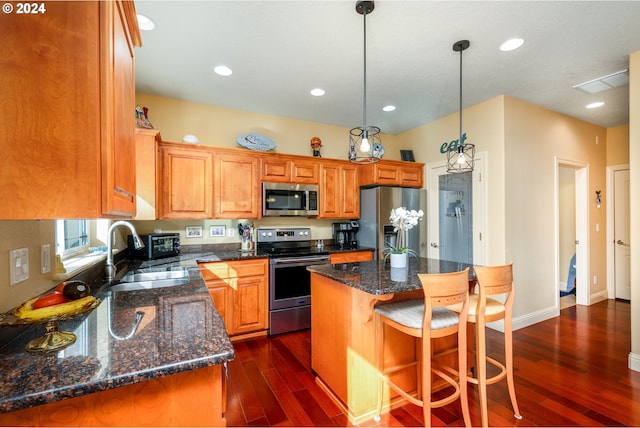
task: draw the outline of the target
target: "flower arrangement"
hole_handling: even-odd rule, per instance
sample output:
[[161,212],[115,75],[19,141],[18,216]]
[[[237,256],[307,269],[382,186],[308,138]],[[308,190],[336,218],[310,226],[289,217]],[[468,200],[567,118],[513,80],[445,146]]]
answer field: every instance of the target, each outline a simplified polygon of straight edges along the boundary
[[396,245],[394,246],[387,242],[387,246],[384,250],[384,254],[398,254],[407,253],[417,257],[417,253],[407,247],[408,235],[408,231],[418,224],[419,220],[423,217],[424,214],[422,210],[408,210],[404,207],[399,207],[391,210],[389,220],[394,227],[394,232],[397,232]]

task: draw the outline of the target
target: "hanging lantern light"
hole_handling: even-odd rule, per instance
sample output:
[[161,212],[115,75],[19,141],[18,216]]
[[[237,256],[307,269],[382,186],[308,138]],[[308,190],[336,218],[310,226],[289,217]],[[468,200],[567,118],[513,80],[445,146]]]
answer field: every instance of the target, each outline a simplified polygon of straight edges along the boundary
[[462,55],[463,51],[470,47],[470,43],[467,39],[456,42],[453,46],[453,51],[460,52],[460,81],[459,79],[460,90],[459,94],[460,100],[459,123],[459,137],[458,144],[449,148],[447,152],[447,172],[456,173],[472,172],[474,170],[475,158],[475,145],[464,141],[462,130]]
[[375,6],[373,1],[356,1],[356,12],[363,15],[364,35],[364,69],[363,80],[364,84],[363,107],[363,126],[350,129],[349,144],[349,160],[354,163],[358,163],[362,164],[378,162],[384,153],[380,135],[381,131],[379,127],[367,125],[366,116],[366,85],[367,81],[366,66],[366,16],[373,11]]

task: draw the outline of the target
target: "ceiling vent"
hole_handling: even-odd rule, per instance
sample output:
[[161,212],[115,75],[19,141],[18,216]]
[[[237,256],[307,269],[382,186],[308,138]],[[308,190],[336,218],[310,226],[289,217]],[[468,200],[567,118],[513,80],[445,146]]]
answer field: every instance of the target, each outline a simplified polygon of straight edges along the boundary
[[628,69],[626,69],[621,71],[598,78],[578,85],[573,86],[574,89],[578,89],[589,94],[593,94],[620,87],[628,85],[629,81]]

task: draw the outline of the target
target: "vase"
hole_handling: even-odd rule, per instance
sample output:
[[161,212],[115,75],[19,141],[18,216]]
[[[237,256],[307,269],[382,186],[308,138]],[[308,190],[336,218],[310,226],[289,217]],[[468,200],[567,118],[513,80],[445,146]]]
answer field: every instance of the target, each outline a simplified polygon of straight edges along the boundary
[[391,267],[390,272],[390,277],[391,281],[398,282],[406,282],[408,277],[408,269],[406,268],[401,268]]
[[406,268],[407,266],[408,254],[405,252],[397,254],[390,254],[390,264],[391,268]]

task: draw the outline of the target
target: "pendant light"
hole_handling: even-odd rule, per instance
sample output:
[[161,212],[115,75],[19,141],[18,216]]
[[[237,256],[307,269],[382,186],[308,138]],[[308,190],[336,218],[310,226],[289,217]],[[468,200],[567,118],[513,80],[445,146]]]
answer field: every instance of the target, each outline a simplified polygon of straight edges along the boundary
[[460,107],[459,118],[460,122],[459,133],[459,138],[457,146],[450,148],[447,152],[447,172],[454,173],[472,172],[474,168],[475,158],[475,145],[465,142],[466,135],[462,134],[462,55],[463,51],[470,47],[470,43],[468,40],[461,40],[453,44],[453,51],[460,52]]
[[363,108],[363,126],[350,129],[349,146],[349,160],[353,163],[365,164],[378,162],[381,158],[384,152],[380,136],[381,131],[379,127],[367,125],[366,118],[366,52],[366,16],[374,10],[374,1],[356,1],[356,13],[363,15],[364,31],[364,70],[363,79],[364,83]]

